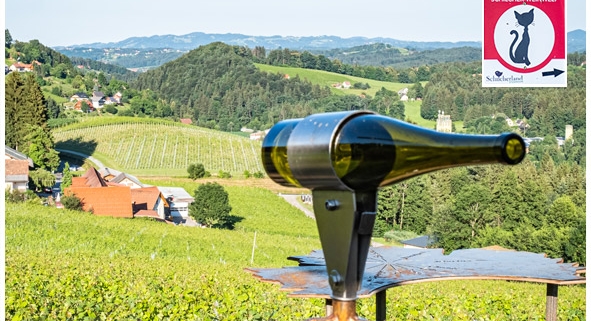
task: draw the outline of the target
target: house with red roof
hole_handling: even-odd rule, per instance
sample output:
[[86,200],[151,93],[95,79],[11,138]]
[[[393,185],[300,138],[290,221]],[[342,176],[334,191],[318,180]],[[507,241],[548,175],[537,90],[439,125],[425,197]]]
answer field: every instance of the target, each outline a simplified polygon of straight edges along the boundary
[[[88,211],[100,216],[107,216],[131,218],[138,217],[146,217],[155,219],[159,221],[165,222],[170,215],[170,208],[169,201],[165,198],[157,186],[146,187],[134,177],[130,175],[110,169],[104,168],[100,172],[93,168],[89,168],[81,177],[72,177],[72,185],[64,190],[65,195],[74,195],[82,201],[84,211]],[[112,177],[109,182],[103,177],[104,175]],[[132,177],[133,182],[127,180]],[[124,180],[117,180],[118,177]]]
[[170,215],[170,207],[168,202],[156,186],[131,189],[132,205],[132,209],[135,217],[148,217],[163,221]]
[[31,64],[27,64],[18,62],[16,62],[9,67],[10,70],[12,71],[25,72],[29,72],[34,70],[34,65],[40,65],[42,64],[37,61],[33,61]]
[[80,100],[75,103],[74,108],[75,110],[83,112],[82,111],[82,104],[86,104],[87,105],[89,110],[92,111],[96,110],[95,109],[92,103],[88,100]]
[[34,167],[32,160],[24,154],[5,145],[5,190],[9,190],[10,192],[17,190],[24,193],[28,188],[29,173],[29,169]]
[[72,178],[72,185],[64,190],[64,194],[69,196],[74,195],[80,199],[83,205],[83,210],[94,213],[94,215],[133,218],[131,190],[128,186],[109,186],[96,169],[90,168],[80,177],[76,177]]

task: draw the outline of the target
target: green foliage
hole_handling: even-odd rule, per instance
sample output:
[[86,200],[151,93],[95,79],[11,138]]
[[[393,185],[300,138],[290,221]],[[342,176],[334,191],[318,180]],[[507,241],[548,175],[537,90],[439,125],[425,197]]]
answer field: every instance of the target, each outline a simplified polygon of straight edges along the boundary
[[264,178],[264,173],[260,171],[256,171],[258,172],[253,173],[253,177],[258,178]]
[[30,180],[33,184],[35,190],[38,191],[45,187],[52,187],[55,183],[56,180],[54,175],[50,172],[42,168],[37,169],[29,172],[29,176]]
[[449,63],[443,68],[432,73],[428,84],[424,86],[421,108],[422,117],[428,119],[436,119],[438,110],[442,110],[454,120],[462,120],[467,121],[501,113],[514,120],[520,119],[525,120],[529,127],[525,130],[528,137],[551,135],[556,136],[563,136],[566,125],[573,125],[575,131],[585,127],[585,77],[585,68],[569,65],[569,83],[566,90],[555,88],[482,88],[480,77],[472,76],[480,73],[480,64],[476,63],[461,64],[457,63]]
[[232,208],[229,203],[229,199],[228,194],[220,184],[213,182],[215,183],[207,183],[199,186],[195,192],[194,196],[195,200],[189,207],[189,214],[198,222],[205,226],[219,228],[233,228],[233,223],[230,216],[230,212]]
[[547,224],[559,228],[565,227],[569,228],[579,224],[580,220],[584,218],[584,214],[578,210],[576,206],[568,195],[564,195],[554,200],[548,210],[546,217]]
[[365,83],[357,82],[355,83],[351,86],[355,89],[367,90],[367,89],[371,88],[369,84],[367,82]]
[[66,209],[71,210],[82,211],[83,204],[81,200],[81,199],[74,195],[65,195],[61,197],[60,201],[64,207]]
[[65,162],[64,169],[63,167],[62,174],[62,180],[60,186],[62,194],[66,190],[64,189],[72,185],[72,181],[73,175],[70,170],[70,167],[69,162]]
[[479,118],[464,122],[464,127],[467,133],[478,134],[498,134],[511,131],[511,129],[506,122],[505,117],[499,116],[493,118],[489,116]]
[[404,103],[400,100],[399,95],[395,92],[385,89],[383,86],[375,95],[374,99],[372,99],[368,109],[375,111],[380,114],[399,119],[404,120],[405,118],[404,112],[405,108]]
[[103,107],[103,111],[114,115],[118,113],[118,109],[112,104],[108,104]]
[[25,138],[28,144],[26,147],[25,152],[33,161],[36,166],[51,171],[55,171],[59,165],[60,162],[58,153],[54,148],[54,144],[51,136],[42,128],[38,126],[29,126],[29,133]]
[[198,178],[203,178],[205,175],[205,168],[202,163],[198,163],[194,164],[190,164],[187,170],[189,175],[189,178],[193,180],[200,179]]
[[56,169],[59,163],[59,158],[55,150],[52,138],[47,125],[47,106],[39,85],[33,73],[22,76],[17,72],[13,72],[6,77],[5,122],[5,141],[6,145],[15,149],[23,152],[31,158],[36,166],[52,171]]
[[579,222],[567,232],[568,242],[564,246],[565,260],[569,262],[579,262],[581,263],[586,262],[586,222],[584,218],[579,220]]
[[15,190],[10,191],[9,189],[5,189],[5,202],[9,202],[13,203],[24,202],[26,199],[26,193],[20,191],[15,189]]
[[[460,248],[500,245],[512,249],[545,253],[571,261],[585,245],[584,237],[570,244],[569,237],[576,237],[576,230],[585,209],[583,198],[585,179],[580,165],[564,162],[557,166],[553,166],[550,158],[538,168],[529,157],[519,166],[489,166],[467,167],[439,171],[381,189],[378,196],[378,214],[373,235],[380,235],[403,222],[405,230],[410,230],[419,234],[432,234],[438,237],[440,246],[449,251]],[[401,211],[403,195],[405,211]],[[566,250],[567,246],[573,250],[570,255]]]
[[231,178],[232,176],[229,172],[221,170],[218,173],[218,177],[221,178]]
[[5,29],[5,48],[10,48],[12,44],[13,39],[12,38],[10,33],[8,29]]
[[[279,120],[279,116],[287,118],[300,117],[308,113],[302,103],[313,99],[328,96],[328,89],[313,85],[306,81],[294,79],[285,79],[279,74],[272,75],[258,71],[249,59],[245,57],[246,52],[241,52],[239,47],[234,47],[219,43],[213,43],[194,50],[174,61],[140,75],[132,85],[136,89],[142,91],[148,89],[156,93],[170,105],[174,116],[180,118],[195,118],[201,126],[212,121],[223,130],[231,130],[242,127],[258,117],[271,124]],[[231,129],[227,126],[231,123],[235,126]],[[217,71],[211,73],[212,68]]]

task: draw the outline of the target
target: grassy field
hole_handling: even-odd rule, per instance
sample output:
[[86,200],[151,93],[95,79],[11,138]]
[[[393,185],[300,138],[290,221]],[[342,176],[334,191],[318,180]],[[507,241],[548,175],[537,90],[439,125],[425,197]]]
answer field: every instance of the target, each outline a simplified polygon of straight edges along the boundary
[[[331,91],[336,94],[349,94],[356,95],[367,94],[372,96],[383,87],[389,90],[396,92],[404,88],[407,88],[413,85],[408,84],[380,81],[329,72],[325,71],[291,67],[275,66],[263,64],[255,64],[260,70],[271,73],[275,73],[286,74],[293,78],[297,75],[302,79],[305,79],[314,84],[331,87]],[[341,89],[333,88],[332,85],[336,83],[341,83],[348,80],[352,85],[355,83],[366,83],[370,85],[369,89],[363,90],[350,88],[348,89]]]
[[[320,246],[315,223],[270,190],[260,187],[244,187],[233,180],[218,180],[228,191],[233,215],[240,218],[234,230],[201,229],[163,224],[144,219],[118,219],[30,204],[6,203],[5,240],[5,302],[6,320],[299,320],[324,316],[324,300],[291,298],[276,285],[260,282],[244,269],[251,267],[276,268],[295,264],[285,259],[292,255],[305,255]],[[545,311],[545,284],[497,281],[446,281],[410,285],[388,289],[387,320],[543,320]],[[585,286],[562,286],[559,291],[559,320],[585,320]],[[362,318],[375,319],[375,298],[358,299],[357,311]],[[185,179],[157,178],[147,182],[160,185],[169,183],[193,191],[202,181],[192,182]]]

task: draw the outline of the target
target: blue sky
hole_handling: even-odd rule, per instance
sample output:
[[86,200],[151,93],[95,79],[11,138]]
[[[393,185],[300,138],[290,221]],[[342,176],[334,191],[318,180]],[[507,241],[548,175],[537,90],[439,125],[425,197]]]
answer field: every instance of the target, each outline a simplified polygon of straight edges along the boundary
[[[36,39],[47,46],[53,46],[120,41],[130,37],[171,34],[182,35],[194,32],[217,33],[236,33],[258,36],[266,35],[305,36],[333,35],[343,37],[363,36],[368,37],[387,37],[401,40],[424,41],[481,41],[482,27],[482,1],[476,0],[345,0],[337,1],[315,0],[282,1],[278,0],[259,0],[255,1],[229,0],[190,1],[186,0],[111,0],[91,1],[69,0],[5,0],[5,28],[9,29],[13,39],[21,41]],[[567,31],[578,29],[586,30],[586,0],[567,0]]]

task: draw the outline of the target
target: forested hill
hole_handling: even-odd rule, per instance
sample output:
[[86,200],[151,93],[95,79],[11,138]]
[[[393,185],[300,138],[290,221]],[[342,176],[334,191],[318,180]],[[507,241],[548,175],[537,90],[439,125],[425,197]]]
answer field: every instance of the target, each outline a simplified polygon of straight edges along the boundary
[[444,49],[425,50],[421,51],[399,48],[388,44],[378,43],[343,49],[336,49],[320,51],[313,51],[313,53],[325,56],[332,60],[337,59],[345,64],[369,66],[389,66],[397,68],[406,68],[450,62],[463,62],[480,61],[482,56],[482,52],[480,48],[470,47],[463,47]]
[[287,79],[282,75],[265,73],[257,70],[250,58],[251,52],[243,47],[234,47],[221,43],[213,43],[196,49],[169,63],[140,75],[132,85],[137,90],[149,89],[156,92],[162,98],[169,102],[176,116],[197,119],[200,124],[206,126],[211,122],[223,130],[236,130],[245,125],[250,124],[254,127],[260,127],[257,123],[272,124],[281,119],[305,116],[311,112],[310,107],[306,102],[330,96],[329,88],[325,88],[297,78]]

